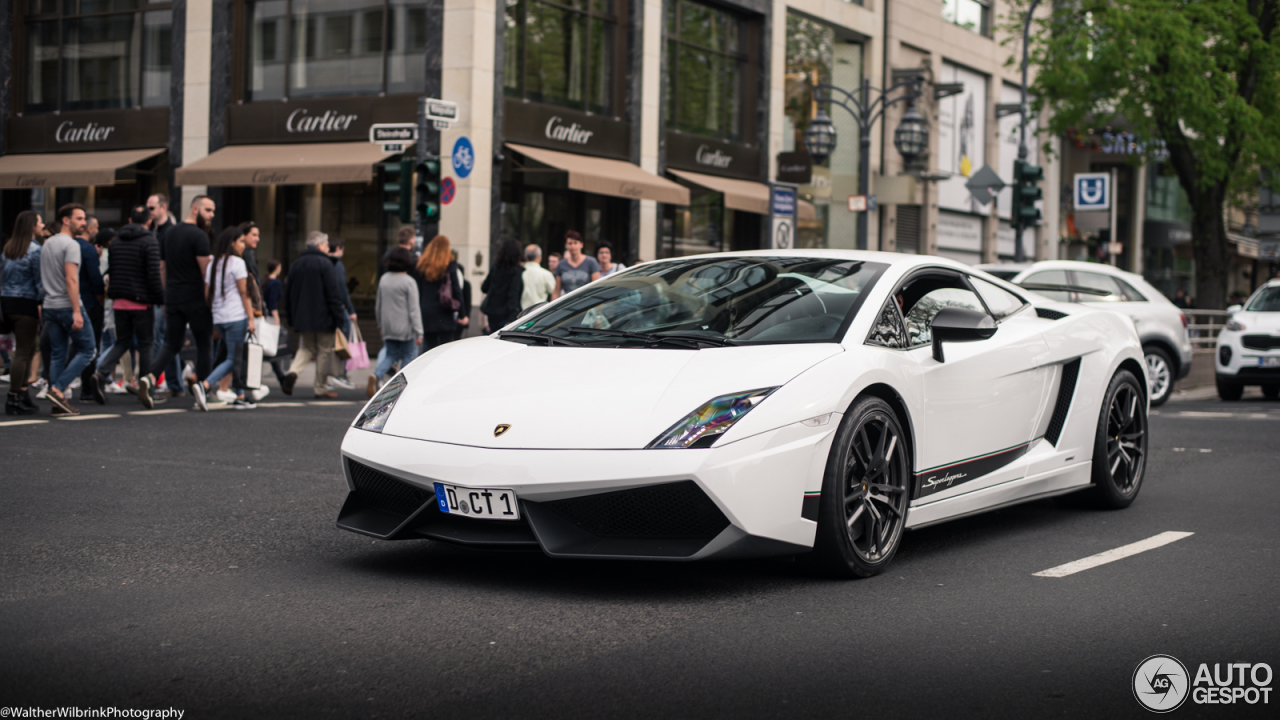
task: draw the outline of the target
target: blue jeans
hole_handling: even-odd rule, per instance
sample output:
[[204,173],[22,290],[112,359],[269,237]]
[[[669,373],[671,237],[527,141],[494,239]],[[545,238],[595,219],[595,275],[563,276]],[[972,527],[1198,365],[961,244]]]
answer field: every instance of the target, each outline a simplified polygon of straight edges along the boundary
[[375,371],[375,375],[380,378],[386,375],[395,361],[399,360],[401,369],[414,360],[417,356],[417,345],[414,340],[403,340],[385,339],[383,347],[384,352],[380,352],[378,362]]
[[[163,371],[165,375],[168,388],[175,394],[180,393],[183,388],[181,374],[181,359],[177,354]],[[155,306],[155,323],[153,336],[156,344],[155,351],[160,350],[160,346],[164,344],[166,336],[166,315],[163,306]],[[149,366],[140,368],[138,375],[145,375],[149,370]]]
[[[77,378],[94,357],[96,343],[92,326],[82,307],[81,313],[84,320],[80,330],[72,330],[74,310],[68,308],[45,308],[43,314],[44,321],[49,330],[51,346],[50,376],[52,380],[51,385],[63,393],[73,380]],[[68,360],[68,343],[74,344],[75,355]]]
[[222,341],[227,347],[226,359],[212,370],[206,379],[211,388],[215,387],[220,380],[229,373],[233,374],[232,387],[237,396],[244,396],[245,382],[243,375],[243,368],[236,368],[236,362],[238,347],[245,342],[248,325],[248,318],[228,323],[215,323],[214,327],[222,337]]

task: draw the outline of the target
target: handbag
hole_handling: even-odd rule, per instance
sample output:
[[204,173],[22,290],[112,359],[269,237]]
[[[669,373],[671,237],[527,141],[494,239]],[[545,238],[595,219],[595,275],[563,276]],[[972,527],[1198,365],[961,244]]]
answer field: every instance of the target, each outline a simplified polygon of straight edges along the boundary
[[272,358],[276,357],[279,351],[279,343],[281,330],[279,326],[263,320],[260,322],[255,322],[256,330],[254,334],[255,338],[260,342],[263,352],[264,357]]
[[456,312],[460,306],[460,300],[453,298],[451,274],[447,269],[443,276],[438,292],[438,301],[441,307],[450,312]]
[[335,329],[334,342],[334,352],[338,358],[345,361],[350,359],[351,355],[347,338],[341,329]]
[[369,368],[370,364],[366,343],[363,340],[357,324],[353,323],[351,328],[352,332],[351,338],[349,342],[349,350],[351,357],[346,362],[346,367],[347,371]]
[[250,334],[248,339],[239,346],[237,353],[243,369],[245,385],[246,389],[259,389],[262,384],[263,346],[256,342],[257,337],[256,332]]

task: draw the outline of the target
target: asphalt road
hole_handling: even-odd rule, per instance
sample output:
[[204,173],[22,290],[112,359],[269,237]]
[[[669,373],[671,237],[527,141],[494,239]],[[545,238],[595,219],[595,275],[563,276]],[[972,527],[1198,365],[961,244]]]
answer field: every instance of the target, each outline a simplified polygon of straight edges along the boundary
[[[267,406],[256,411],[135,415],[128,398],[112,398],[107,418],[0,427],[0,579],[0,706],[179,708],[190,718],[434,717],[439,718],[1144,717],[1130,689],[1134,670],[1145,657],[1166,652],[1194,670],[1199,663],[1265,662],[1280,671],[1280,402],[1171,401],[1152,418],[1151,465],[1140,498],[1126,511],[1101,512],[1047,500],[909,533],[887,574],[851,583],[810,578],[784,560],[688,564],[557,561],[535,554],[485,554],[425,541],[386,543],[339,531],[333,524],[345,491],[336,452],[359,395],[350,393],[350,404]],[[1032,574],[1168,531],[1194,532],[1193,537],[1059,579]],[[1268,705],[1183,705],[1173,717],[1276,717],[1274,692]]]

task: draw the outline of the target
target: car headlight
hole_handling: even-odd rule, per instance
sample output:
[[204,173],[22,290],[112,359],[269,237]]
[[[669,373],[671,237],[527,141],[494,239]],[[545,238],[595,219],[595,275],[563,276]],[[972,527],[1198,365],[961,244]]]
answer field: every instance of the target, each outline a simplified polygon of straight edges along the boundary
[[383,429],[398,399],[407,385],[407,382],[402,374],[398,374],[379,391],[361,413],[354,425],[357,428],[380,433]]
[[1225,327],[1226,330],[1233,331],[1237,332],[1246,330],[1246,326],[1243,324],[1231,318],[1227,323]]
[[671,427],[649,445],[648,449],[693,448],[708,448],[737,421],[777,388],[773,387],[720,396],[709,401]]

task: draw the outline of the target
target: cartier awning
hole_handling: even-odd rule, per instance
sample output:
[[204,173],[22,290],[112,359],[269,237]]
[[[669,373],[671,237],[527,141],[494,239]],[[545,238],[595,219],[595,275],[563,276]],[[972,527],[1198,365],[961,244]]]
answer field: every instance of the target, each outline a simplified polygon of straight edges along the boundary
[[724,204],[726,208],[754,213],[767,215],[769,211],[769,187],[763,183],[702,174],[682,170],[668,169],[669,172],[687,182],[724,195]]
[[0,188],[84,187],[115,184],[117,171],[163,152],[164,148],[72,153],[24,154],[0,156]]
[[689,189],[650,173],[633,164],[623,161],[542,149],[506,142],[507,147],[535,161],[567,172],[569,188],[580,191],[633,199],[647,199],[677,205],[688,205],[690,201]]
[[374,179],[373,165],[396,153],[383,153],[381,146],[366,142],[332,143],[227,146],[176,171],[177,185],[200,185],[223,186],[334,183],[364,183]]

